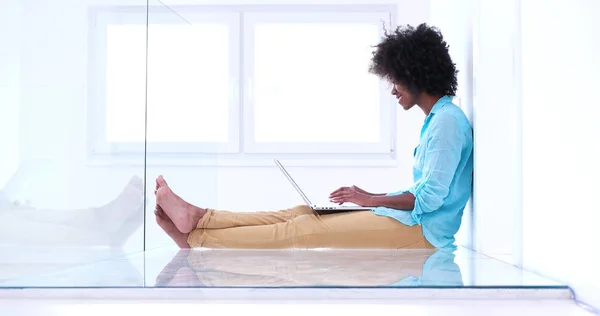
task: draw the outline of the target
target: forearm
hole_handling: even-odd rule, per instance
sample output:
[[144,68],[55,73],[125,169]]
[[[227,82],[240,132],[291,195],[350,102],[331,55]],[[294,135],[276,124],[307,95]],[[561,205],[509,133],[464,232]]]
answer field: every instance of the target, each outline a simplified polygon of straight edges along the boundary
[[412,193],[405,193],[403,194],[388,196],[384,195],[378,196],[373,196],[369,199],[371,200],[370,206],[375,207],[384,207],[401,210],[414,210],[415,198]]

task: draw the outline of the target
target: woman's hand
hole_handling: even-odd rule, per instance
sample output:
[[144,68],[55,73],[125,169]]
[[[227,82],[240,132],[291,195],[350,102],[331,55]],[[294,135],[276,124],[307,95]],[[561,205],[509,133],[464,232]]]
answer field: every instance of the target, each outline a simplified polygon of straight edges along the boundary
[[371,196],[372,194],[354,185],[350,187],[342,187],[336,190],[330,194],[330,198],[335,194],[340,192],[342,191],[346,191],[351,190],[364,194]]
[[336,203],[340,205],[344,203],[353,203],[357,205],[367,207],[372,206],[372,194],[359,188],[355,186],[350,187],[342,187],[338,189],[331,193],[329,197],[331,202]]

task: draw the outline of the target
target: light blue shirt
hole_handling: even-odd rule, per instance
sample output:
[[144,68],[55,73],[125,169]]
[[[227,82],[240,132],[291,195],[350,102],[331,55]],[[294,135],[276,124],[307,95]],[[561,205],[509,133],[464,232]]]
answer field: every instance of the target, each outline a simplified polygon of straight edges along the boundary
[[416,196],[414,210],[399,210],[383,207],[378,207],[373,210],[376,215],[389,216],[408,226],[421,225],[424,236],[432,245],[438,248],[454,249],[455,235],[459,229],[461,222],[464,208],[471,195],[473,174],[473,135],[470,123],[461,109],[452,102],[452,97],[446,95],[438,100],[427,117],[421,130],[419,145],[415,149],[413,171],[414,185],[407,190],[387,194],[396,195],[409,192]]
[[445,286],[462,287],[464,285],[460,268],[455,262],[455,255],[453,251],[449,250],[439,250],[429,257],[423,265],[421,276],[410,276],[387,286],[396,287],[400,287]]

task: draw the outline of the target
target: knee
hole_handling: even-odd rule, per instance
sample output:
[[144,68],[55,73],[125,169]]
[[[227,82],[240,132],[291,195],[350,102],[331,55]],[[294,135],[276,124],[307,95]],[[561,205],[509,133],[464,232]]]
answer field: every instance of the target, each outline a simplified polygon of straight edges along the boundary
[[310,206],[304,205],[298,205],[290,209],[291,212],[298,215],[316,215],[318,214],[309,207]]

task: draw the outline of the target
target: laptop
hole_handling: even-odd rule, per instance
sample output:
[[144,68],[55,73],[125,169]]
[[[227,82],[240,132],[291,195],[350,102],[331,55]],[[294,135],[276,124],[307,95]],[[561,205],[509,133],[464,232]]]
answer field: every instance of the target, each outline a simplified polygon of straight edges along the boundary
[[372,207],[365,207],[354,205],[337,205],[333,204],[329,206],[324,205],[320,206],[313,204],[310,200],[293,179],[287,171],[280,162],[279,160],[275,159],[274,161],[275,163],[290,182],[303,199],[307,206],[308,206],[316,212],[320,214],[329,213],[343,212],[350,211],[359,211],[372,210]]

